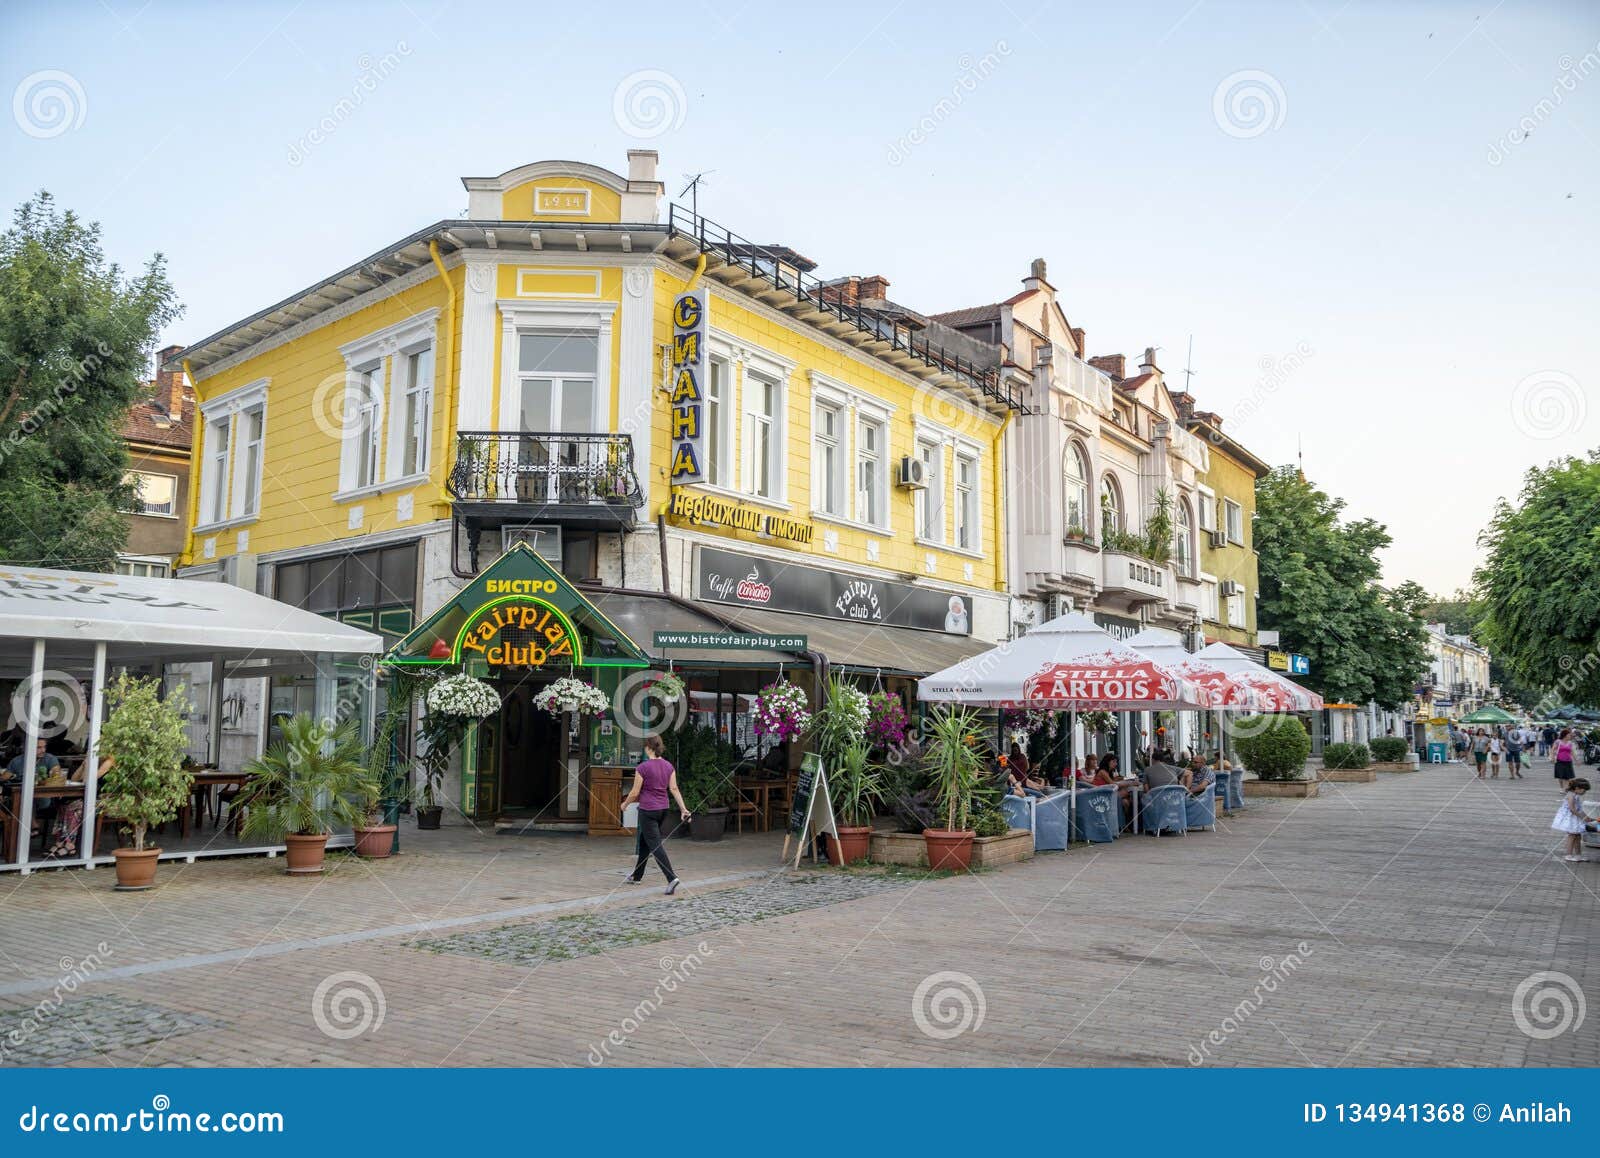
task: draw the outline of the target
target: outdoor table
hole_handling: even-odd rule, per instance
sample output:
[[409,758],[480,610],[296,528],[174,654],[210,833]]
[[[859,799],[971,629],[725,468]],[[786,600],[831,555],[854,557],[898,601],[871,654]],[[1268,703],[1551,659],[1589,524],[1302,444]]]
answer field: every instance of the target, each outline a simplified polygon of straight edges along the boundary
[[[209,807],[214,790],[225,787],[242,788],[250,777],[248,773],[240,772],[224,772],[212,770],[196,772],[192,775],[191,794],[203,794]],[[213,815],[217,817],[220,824],[220,807],[213,808]],[[202,820],[204,810],[200,812]]]
[[[0,860],[8,862],[14,857],[18,820],[15,809],[15,790],[20,786],[15,780],[4,785],[5,802],[0,807]],[[82,799],[84,792],[84,784],[69,781],[63,784],[35,783],[33,799],[36,808],[40,800],[55,799]]]

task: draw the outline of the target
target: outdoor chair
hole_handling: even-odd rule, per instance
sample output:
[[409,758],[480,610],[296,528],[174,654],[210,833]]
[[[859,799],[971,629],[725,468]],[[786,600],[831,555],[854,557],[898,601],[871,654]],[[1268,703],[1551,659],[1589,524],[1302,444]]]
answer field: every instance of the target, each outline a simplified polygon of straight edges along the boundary
[[1242,786],[1244,771],[1243,767],[1230,770],[1217,772],[1218,785],[1225,787],[1224,808],[1229,812],[1245,808]]
[[1198,795],[1188,794],[1185,803],[1185,816],[1186,830],[1205,828],[1214,830],[1216,826],[1216,787],[1214,786]]
[[1186,801],[1190,793],[1180,784],[1175,783],[1163,785],[1149,790],[1144,795],[1142,813],[1142,828],[1145,833],[1158,836],[1164,832],[1175,832],[1181,835],[1187,832]]
[[1037,851],[1064,850],[1068,844],[1070,805],[1070,794],[1063,791],[1056,791],[1042,797],[1020,797],[1009,795],[1002,797],[1001,810],[1011,828],[1029,830],[1034,839],[1033,847]]
[[1076,808],[1072,818],[1073,838],[1096,843],[1107,843],[1116,839],[1121,827],[1118,787],[1110,784],[1097,787],[1079,787],[1077,791]]

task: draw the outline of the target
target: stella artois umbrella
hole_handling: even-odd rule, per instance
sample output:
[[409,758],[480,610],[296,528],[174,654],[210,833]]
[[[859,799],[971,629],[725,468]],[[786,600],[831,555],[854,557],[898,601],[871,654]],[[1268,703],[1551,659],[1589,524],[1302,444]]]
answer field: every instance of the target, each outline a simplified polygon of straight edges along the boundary
[[1249,658],[1228,645],[1218,642],[1197,651],[1194,657],[1226,672],[1232,677],[1249,686],[1258,698],[1257,711],[1276,713],[1321,710],[1325,704],[1321,696]]
[[[1075,736],[1077,711],[1194,710],[1208,706],[1207,694],[1191,680],[1114,638],[1080,612],[1055,618],[1021,636],[919,681],[918,699],[1006,709],[1068,710],[1070,735]],[[1076,811],[1076,769],[1070,774],[1071,808]]]
[[1238,672],[1230,671],[1188,651],[1167,633],[1147,629],[1127,640],[1128,646],[1154,661],[1168,668],[1198,686],[1207,698],[1206,708],[1215,711],[1249,712],[1261,710],[1262,698],[1251,683],[1247,682]]
[[1104,710],[1108,711],[1202,709],[1208,706],[1207,694],[1191,680],[1112,637],[1082,613],[1068,613],[1031,630],[1026,634],[922,679],[918,687],[919,699],[1007,709]]

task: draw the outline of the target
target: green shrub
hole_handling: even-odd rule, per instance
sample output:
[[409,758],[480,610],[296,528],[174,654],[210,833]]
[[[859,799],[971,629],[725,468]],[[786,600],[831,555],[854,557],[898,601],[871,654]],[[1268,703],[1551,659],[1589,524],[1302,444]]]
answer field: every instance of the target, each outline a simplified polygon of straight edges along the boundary
[[1328,770],[1359,769],[1367,767],[1372,760],[1367,746],[1359,743],[1333,743],[1325,746],[1323,756],[1323,767]]
[[1299,719],[1289,715],[1246,716],[1229,727],[1235,748],[1246,769],[1264,780],[1300,780],[1311,745],[1310,738]]
[[973,829],[976,836],[983,837],[1005,836],[1010,830],[1009,823],[1002,812],[997,809],[984,811],[976,816],[973,822]]
[[1372,740],[1370,747],[1372,759],[1376,762],[1392,763],[1406,761],[1411,750],[1408,743],[1401,737],[1382,737]]

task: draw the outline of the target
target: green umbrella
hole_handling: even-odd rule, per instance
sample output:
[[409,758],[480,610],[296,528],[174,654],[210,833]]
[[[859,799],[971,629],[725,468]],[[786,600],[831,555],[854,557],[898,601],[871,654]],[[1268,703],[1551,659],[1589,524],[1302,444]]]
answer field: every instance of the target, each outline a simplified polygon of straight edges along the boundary
[[1502,709],[1491,705],[1479,709],[1461,718],[1459,722],[1465,724],[1503,724],[1514,723],[1516,718]]

